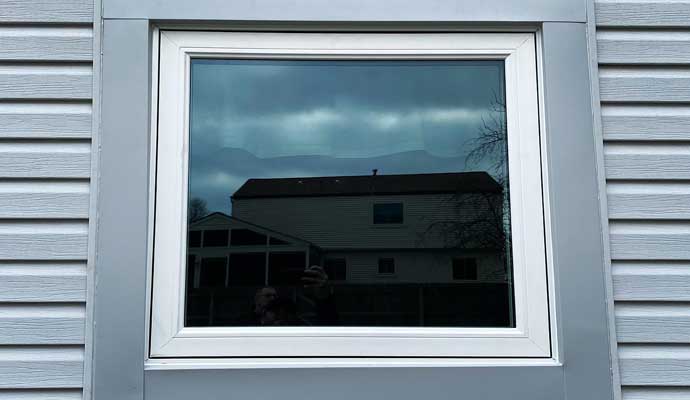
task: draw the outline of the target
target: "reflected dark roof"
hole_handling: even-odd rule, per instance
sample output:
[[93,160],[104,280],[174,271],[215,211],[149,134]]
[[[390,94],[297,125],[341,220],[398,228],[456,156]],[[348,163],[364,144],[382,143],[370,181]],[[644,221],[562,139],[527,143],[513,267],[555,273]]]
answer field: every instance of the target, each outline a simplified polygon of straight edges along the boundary
[[500,193],[503,189],[487,172],[464,172],[462,173],[443,173],[421,174],[342,176],[290,178],[249,179],[233,194],[232,199],[278,197],[352,196],[369,195],[427,194],[454,193]]

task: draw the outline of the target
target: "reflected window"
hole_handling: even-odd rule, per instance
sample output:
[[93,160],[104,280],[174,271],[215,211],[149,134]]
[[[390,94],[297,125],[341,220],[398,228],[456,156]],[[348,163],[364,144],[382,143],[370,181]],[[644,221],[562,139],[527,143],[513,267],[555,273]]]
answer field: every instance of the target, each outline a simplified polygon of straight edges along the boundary
[[214,257],[212,258],[201,258],[199,278],[197,287],[206,288],[226,287],[227,265],[227,259],[224,257]]
[[269,245],[289,245],[289,242],[285,241],[275,237],[270,237],[269,241]]
[[266,280],[266,253],[234,253],[229,255],[229,286],[259,286],[265,284]]
[[347,278],[347,263],[345,258],[329,258],[324,260],[324,268],[325,272],[330,280],[335,281],[345,281]]
[[188,246],[191,248],[196,248],[201,247],[201,231],[195,230],[190,230],[188,236]]
[[210,230],[205,230],[203,233],[203,247],[227,247],[228,243],[229,233],[227,229],[214,229]]
[[384,204],[373,204],[373,224],[403,224],[403,203],[386,203]]
[[266,235],[247,229],[233,229],[231,232],[231,245],[235,246],[248,245],[266,245],[267,239]]
[[300,287],[302,283],[302,279],[307,266],[306,263],[306,254],[302,252],[283,252],[281,253],[270,253],[268,268],[269,274],[268,281],[269,285]]
[[478,280],[478,275],[477,260],[474,258],[454,258],[452,261],[452,274],[454,280]]
[[395,259],[393,258],[379,258],[378,261],[378,274],[382,274],[386,275],[395,274]]

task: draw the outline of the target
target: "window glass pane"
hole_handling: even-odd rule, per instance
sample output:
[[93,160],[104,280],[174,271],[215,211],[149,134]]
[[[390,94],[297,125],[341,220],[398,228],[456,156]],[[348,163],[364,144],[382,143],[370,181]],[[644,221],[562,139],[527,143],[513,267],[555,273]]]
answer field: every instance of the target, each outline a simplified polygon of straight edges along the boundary
[[395,272],[395,260],[392,258],[380,258],[378,261],[378,273],[381,274],[394,274]]
[[199,279],[198,287],[204,288],[211,287],[224,287],[226,284],[226,257],[215,257],[213,258],[202,258],[200,266]]
[[227,247],[229,234],[227,229],[211,229],[203,231],[203,247]]
[[347,278],[347,264],[346,259],[342,258],[330,258],[324,260],[323,265],[324,270],[329,280],[334,281],[345,281]]
[[[414,61],[396,60],[267,60],[193,59],[191,66],[188,253],[198,266],[188,265],[186,321],[187,326],[237,326],[276,325],[514,327],[504,82],[503,61],[435,60]],[[205,260],[228,256],[221,273],[219,262]],[[203,244],[192,232],[203,231]]]
[[398,224],[403,223],[403,203],[387,203],[385,204],[374,204],[373,209],[373,224]]
[[478,275],[477,272],[478,266],[475,258],[453,258],[453,280],[476,280]]
[[254,252],[250,253],[234,253],[229,255],[229,285],[236,286],[260,286],[266,284],[266,256],[264,252],[259,253]]
[[266,235],[253,231],[249,229],[233,229],[231,233],[231,245],[235,246],[246,245],[265,245],[267,241]]
[[201,245],[201,231],[190,230],[188,233],[188,246],[193,248],[202,246]]

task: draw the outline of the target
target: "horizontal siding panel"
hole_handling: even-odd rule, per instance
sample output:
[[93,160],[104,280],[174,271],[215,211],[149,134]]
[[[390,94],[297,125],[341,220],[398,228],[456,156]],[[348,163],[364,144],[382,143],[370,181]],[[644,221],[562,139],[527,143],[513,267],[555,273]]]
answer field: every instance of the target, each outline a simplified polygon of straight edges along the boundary
[[618,341],[622,343],[690,343],[690,309],[686,303],[666,304],[642,303],[617,303],[616,308],[616,326]]
[[24,388],[80,388],[83,381],[83,348],[36,348],[34,349],[5,347],[0,350],[0,389],[5,388],[11,389]]
[[654,261],[646,263],[634,262],[617,262],[612,262],[614,298],[617,301],[663,301],[667,302],[682,301],[690,301],[690,263],[677,262],[675,263]]
[[611,179],[678,180],[686,180],[690,179],[690,154],[640,154],[631,153],[627,154],[605,154],[605,164],[606,178]]
[[615,32],[601,32],[597,34],[597,46],[598,60],[600,64],[621,64],[636,65],[645,64],[649,65],[690,64],[690,35],[677,32],[663,32],[662,34],[644,35],[637,32]]
[[673,77],[671,76],[607,76],[602,74],[600,77],[600,94],[602,102],[669,102],[673,103],[684,102],[690,102],[690,77],[684,76]]
[[612,259],[617,260],[690,260],[690,233],[610,233],[610,246]]
[[659,387],[624,387],[622,393],[623,400],[685,400],[690,399],[690,387],[673,387],[669,388]]
[[690,184],[638,183],[627,184],[614,182],[608,182],[607,190],[608,210],[610,219],[690,219]]
[[91,135],[91,126],[92,116],[90,112],[74,113],[4,113],[0,112],[0,138],[4,139],[17,138],[21,139],[26,138],[56,138],[60,139],[77,138],[89,138]]
[[45,345],[84,344],[85,316],[85,306],[47,306],[38,304],[34,305],[9,306],[0,304],[0,345]]
[[88,218],[89,204],[89,192],[19,192],[3,193],[0,186],[0,202],[3,206],[0,209],[0,218]]
[[93,0],[3,0],[0,4],[0,23],[87,23],[93,21]]
[[616,324],[619,346],[619,365],[623,400],[671,400],[690,399],[690,302],[690,187],[690,146],[690,94],[690,4],[690,0],[595,0],[600,91],[602,132],[605,142],[605,172],[607,179],[607,193]]
[[676,140],[685,141],[690,140],[690,115],[606,115],[605,106],[602,112],[602,127],[605,140],[637,140],[641,141],[652,140],[661,140],[672,141]]
[[38,233],[34,234],[26,233],[19,234],[7,233],[0,233],[0,259],[5,260],[79,260],[86,259],[87,251],[87,232],[82,233]]
[[646,386],[687,386],[690,381],[690,347],[675,345],[632,345],[620,344],[619,349],[619,360],[621,381],[623,385]]
[[38,28],[6,27],[0,29],[0,61],[92,61],[93,42],[91,28]]
[[690,27],[690,1],[685,0],[627,1],[612,1],[599,1],[595,3],[596,25],[603,27]]
[[90,173],[90,154],[87,152],[72,152],[68,151],[50,152],[27,152],[15,151],[3,152],[0,146],[0,178],[88,178]]
[[0,263],[0,302],[16,302],[20,303],[35,302],[82,302],[86,300],[86,268],[85,263],[51,263],[29,262],[22,263],[14,262]]
[[10,71],[4,71],[0,68],[0,99],[90,99],[92,95],[92,77],[91,73],[74,72],[69,68],[49,69],[33,71],[21,68]]
[[13,390],[5,389],[0,391],[0,400],[83,400],[83,393],[81,389],[41,389],[37,390],[25,389]]

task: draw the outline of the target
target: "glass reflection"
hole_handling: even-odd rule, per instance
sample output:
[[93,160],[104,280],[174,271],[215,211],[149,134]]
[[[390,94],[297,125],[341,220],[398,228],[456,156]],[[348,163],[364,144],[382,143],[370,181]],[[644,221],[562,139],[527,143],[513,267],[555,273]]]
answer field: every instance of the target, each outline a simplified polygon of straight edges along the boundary
[[361,61],[207,60],[192,60],[191,87],[186,326],[403,326],[514,327],[503,63],[499,61]]

